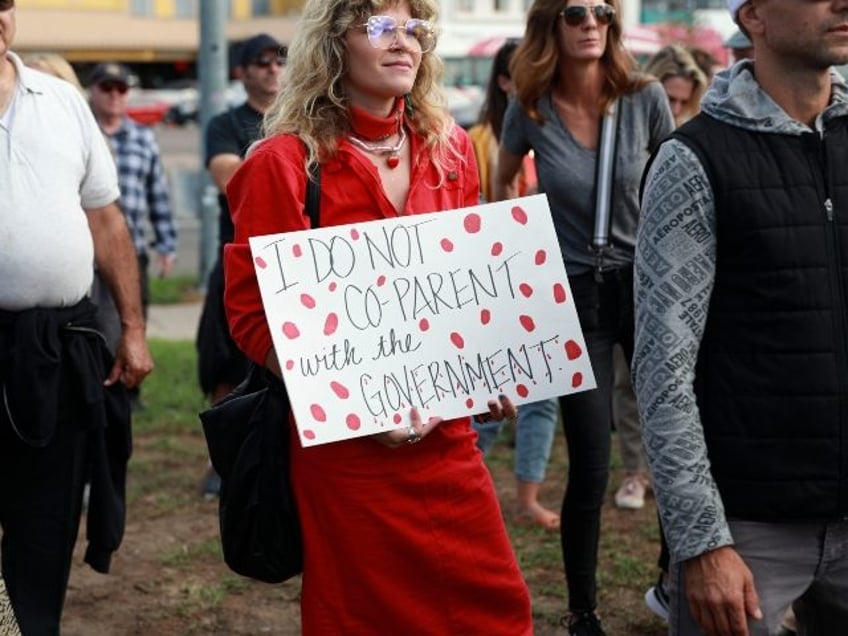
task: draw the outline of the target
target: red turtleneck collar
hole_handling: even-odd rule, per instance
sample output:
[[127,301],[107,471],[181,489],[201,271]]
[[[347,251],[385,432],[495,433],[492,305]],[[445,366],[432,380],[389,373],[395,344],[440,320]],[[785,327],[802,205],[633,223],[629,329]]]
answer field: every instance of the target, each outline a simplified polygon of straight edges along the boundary
[[386,117],[379,117],[355,105],[350,105],[351,132],[361,139],[368,141],[377,141],[385,139],[398,132],[399,128],[399,122],[403,117],[405,101],[403,97],[398,97],[390,114]]

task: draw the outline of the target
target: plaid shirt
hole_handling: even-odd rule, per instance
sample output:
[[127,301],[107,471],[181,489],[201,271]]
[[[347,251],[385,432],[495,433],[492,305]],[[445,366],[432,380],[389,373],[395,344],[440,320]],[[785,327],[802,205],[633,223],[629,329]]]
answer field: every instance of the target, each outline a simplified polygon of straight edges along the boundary
[[144,218],[148,217],[156,239],[149,245],[159,253],[168,254],[176,253],[177,235],[170,203],[168,185],[161,161],[159,148],[152,130],[126,117],[116,133],[107,136],[116,161],[121,193],[121,204],[138,254],[145,254],[147,247],[144,232]]

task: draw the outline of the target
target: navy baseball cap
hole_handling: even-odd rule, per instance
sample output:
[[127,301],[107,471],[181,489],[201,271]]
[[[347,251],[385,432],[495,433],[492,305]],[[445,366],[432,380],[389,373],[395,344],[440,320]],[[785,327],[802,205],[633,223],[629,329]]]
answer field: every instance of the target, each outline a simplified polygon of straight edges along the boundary
[[114,62],[99,63],[93,68],[88,77],[88,85],[91,86],[107,81],[113,81],[129,87],[130,81],[130,73],[129,68],[122,64]]
[[285,55],[284,47],[274,38],[267,34],[263,33],[252,37],[241,44],[237,58],[239,66],[245,67],[256,59],[264,52],[269,50],[273,50],[281,55]]

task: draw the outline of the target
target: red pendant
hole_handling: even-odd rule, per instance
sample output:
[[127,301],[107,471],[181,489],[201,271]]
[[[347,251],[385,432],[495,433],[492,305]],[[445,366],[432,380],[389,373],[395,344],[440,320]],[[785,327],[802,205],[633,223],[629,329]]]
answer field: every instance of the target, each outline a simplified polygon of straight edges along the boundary
[[390,169],[394,169],[398,166],[400,162],[400,158],[398,154],[391,154],[387,156],[386,161],[387,164]]

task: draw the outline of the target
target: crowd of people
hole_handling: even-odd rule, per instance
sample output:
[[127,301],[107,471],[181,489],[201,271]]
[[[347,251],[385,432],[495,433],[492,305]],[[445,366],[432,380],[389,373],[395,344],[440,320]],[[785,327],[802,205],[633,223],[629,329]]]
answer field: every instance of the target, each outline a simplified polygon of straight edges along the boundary
[[[848,176],[839,171],[848,148],[848,83],[831,67],[848,63],[848,1],[727,0],[739,31],[726,42],[734,63],[726,69],[706,51],[669,44],[640,67],[624,48],[620,0],[532,0],[523,39],[507,41],[496,54],[479,123],[466,133],[444,109],[435,0],[306,0],[299,28],[288,48],[266,33],[247,39],[237,52],[233,73],[244,85],[247,101],[212,118],[205,131],[205,165],[220,193],[219,258],[210,274],[197,339],[199,387],[212,405],[224,398],[254,365],[282,376],[254,269],[248,238],[311,228],[306,202],[309,181],[318,175],[320,227],[450,210],[537,192],[545,194],[598,388],[517,407],[504,395],[465,417],[424,419],[412,408],[406,428],[304,449],[289,418],[291,481],[305,543],[301,603],[302,633],[319,636],[338,633],[533,634],[531,596],[518,565],[485,457],[507,420],[515,425],[516,519],[559,533],[566,599],[561,626],[572,636],[604,636],[597,577],[602,508],[608,497],[613,430],[618,436],[625,477],[611,499],[622,510],[642,508],[653,492],[661,541],[658,579],[644,599],[674,635],[848,634],[848,211]],[[155,132],[127,117],[128,68],[116,62],[97,64],[81,84],[71,66],[56,54],[15,55],[15,0],[0,0],[0,235],[14,238],[0,254],[0,571],[0,633],[57,634],[81,516],[88,514],[86,563],[104,573],[122,538],[132,413],[143,406],[137,389],[154,368],[145,337],[149,269],[166,276],[173,267],[178,238]],[[569,472],[559,512],[546,508],[539,497],[557,426],[563,427]],[[210,465],[201,490],[213,498],[221,484]]]

